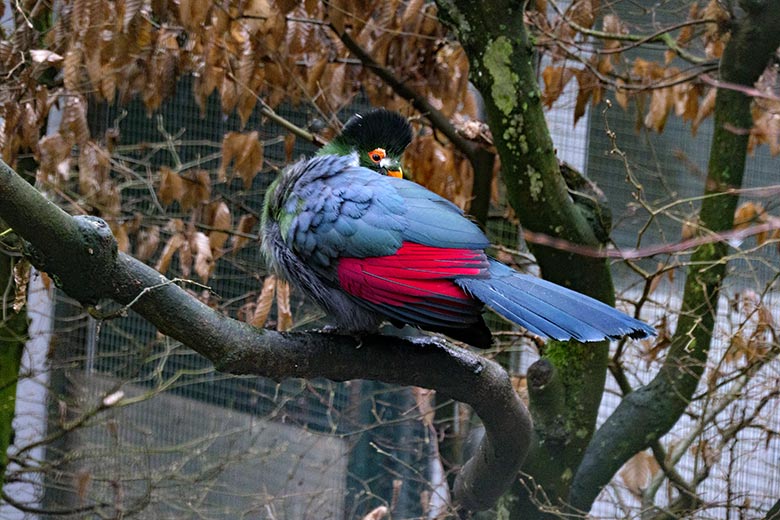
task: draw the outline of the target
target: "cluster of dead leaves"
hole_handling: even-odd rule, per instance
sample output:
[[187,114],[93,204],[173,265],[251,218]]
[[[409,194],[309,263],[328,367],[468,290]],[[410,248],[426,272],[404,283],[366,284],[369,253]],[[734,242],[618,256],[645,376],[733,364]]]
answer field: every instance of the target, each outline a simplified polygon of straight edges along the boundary
[[737,331],[730,335],[729,345],[724,358],[725,362],[735,364],[742,362],[748,365],[765,358],[769,354],[773,344],[777,339],[777,328],[771,309],[758,294],[751,290],[746,290],[739,293],[730,304],[731,311],[736,315],[747,317],[745,322],[740,324]]
[[[182,209],[190,211],[190,218],[187,223],[178,218],[170,220],[162,229],[158,225],[144,226],[140,220],[140,216],[119,225],[116,231],[121,250],[124,245],[129,253],[130,244],[135,244],[134,256],[143,262],[157,257],[155,268],[162,273],[167,273],[174,256],[178,256],[180,274],[187,279],[194,270],[203,283],[207,283],[213,273],[218,259],[228,253],[235,253],[247,245],[253,228],[257,223],[257,218],[251,214],[242,215],[235,226],[233,216],[227,203],[222,200],[210,201],[210,187],[208,173],[203,170],[180,175],[164,167],[158,197],[162,204],[168,205],[175,201],[181,204]],[[168,236],[161,253],[157,256],[162,233]],[[135,233],[134,241],[129,239]],[[127,242],[122,239],[128,237]]]
[[[735,212],[734,221],[734,230],[740,230],[749,228],[752,226],[769,223],[771,221],[777,221],[777,217],[770,215],[760,203],[752,201],[746,201],[739,206]],[[776,241],[780,252],[780,229],[775,229],[771,231],[767,230],[761,231],[755,235],[757,244],[760,246],[765,244],[769,240]]]
[[262,290],[256,301],[246,304],[239,312],[239,318],[256,327],[261,327],[268,324],[272,308],[275,302],[277,307],[276,320],[276,329],[280,331],[289,330],[293,324],[293,317],[290,302],[290,288],[289,284],[273,275],[268,275],[264,280]]
[[248,190],[257,174],[261,171],[263,165],[264,149],[256,130],[248,133],[232,132],[227,133],[223,138],[221,163],[217,175],[217,182],[228,182],[228,168],[233,162],[233,172],[243,180],[244,188]]
[[[595,39],[583,33],[594,28],[599,0],[577,0],[560,16],[550,18],[538,11],[527,18],[541,34],[540,45],[547,50],[552,62],[542,70],[544,102],[549,108],[558,100],[571,80],[576,79],[577,95],[574,113],[574,122],[584,115],[588,103],[596,104],[601,100],[608,85],[614,90],[616,102],[625,110],[633,99],[644,114],[641,124],[657,132],[662,132],[671,113],[690,123],[694,136],[703,121],[714,112],[716,88],[705,88],[701,83],[685,77],[686,72],[673,64],[678,52],[670,47],[664,54],[663,62],[628,56],[625,52],[634,47],[631,43],[616,38],[631,34],[626,25],[613,13],[603,16],[600,30],[603,35],[599,51],[592,53],[588,59],[580,57],[582,47]],[[681,51],[696,53],[699,48],[703,49],[702,59],[720,59],[730,35],[728,29],[730,16],[720,1],[711,0],[705,5],[691,4],[687,21],[692,23],[680,27],[671,44]],[[753,108],[754,125],[751,130],[750,151],[760,144],[767,144],[773,156],[780,153],[780,100],[777,96],[777,71],[769,67],[755,88],[766,96],[756,96]],[[695,22],[703,22],[703,30],[697,32]]]
[[[373,60],[421,94],[446,115],[474,118],[477,104],[468,89],[468,61],[461,46],[448,37],[448,30],[438,21],[435,3],[420,0],[365,3],[357,0],[314,1],[274,0],[230,0],[219,4],[205,0],[70,0],[43,8],[32,0],[22,0],[18,6],[23,10],[53,9],[44,16],[53,21],[43,35],[19,17],[5,39],[0,39],[0,72],[12,80],[0,87],[0,149],[5,160],[13,165],[19,152],[32,151],[41,162],[43,179],[50,182],[67,180],[73,148],[80,151],[92,140],[87,123],[88,99],[122,104],[139,97],[151,115],[175,91],[180,77],[194,77],[193,94],[204,113],[208,96],[217,91],[225,114],[236,112],[245,125],[259,102],[273,108],[283,101],[313,103],[329,121],[362,90],[374,104],[408,112],[412,109],[347,50],[339,36],[345,34],[366,51]],[[247,187],[263,163],[263,151],[254,135],[229,134],[223,147],[228,153],[217,178],[225,181],[230,161]],[[63,120],[58,132],[42,140],[50,108],[56,105],[63,109]],[[469,185],[470,167],[459,158],[453,174],[461,175],[457,185]],[[418,161],[434,168],[431,172],[415,169],[423,178],[429,178],[450,163],[432,162],[429,157]],[[99,201],[100,207],[116,203],[116,193],[111,201]],[[59,82],[41,81],[50,75],[59,78]],[[107,191],[92,185],[91,191],[98,193]]]
[[467,159],[450,146],[444,145],[430,134],[417,137],[408,148],[404,156],[404,166],[413,175],[415,182],[423,185],[438,194],[452,201],[461,208],[466,209],[471,201],[473,178],[473,171]]

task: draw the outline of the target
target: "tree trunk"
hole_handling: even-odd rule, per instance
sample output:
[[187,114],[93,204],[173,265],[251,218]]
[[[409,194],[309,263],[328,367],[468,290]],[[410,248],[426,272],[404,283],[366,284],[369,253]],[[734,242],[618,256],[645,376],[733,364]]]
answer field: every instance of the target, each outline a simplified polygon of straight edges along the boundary
[[[500,157],[509,199],[523,226],[530,230],[593,246],[600,246],[596,235],[567,192],[544,116],[541,98],[533,63],[533,51],[523,23],[522,3],[503,1],[486,3],[469,0],[438,0],[441,14],[454,28],[470,59],[472,80],[484,97],[489,123]],[[534,444],[523,470],[534,479],[516,486],[513,494],[503,502],[513,516],[538,515],[537,508],[525,492],[526,485],[541,486],[553,504],[566,497],[570,483],[592,434],[604,386],[608,351],[607,343],[582,345],[549,342],[544,355],[546,365],[534,368],[539,386],[528,386],[532,407],[535,411],[536,437],[546,442]],[[534,247],[533,251],[545,278],[611,304],[614,303],[614,290],[608,266],[604,260],[582,257],[545,247]],[[557,403],[556,407],[534,406],[536,401]]]

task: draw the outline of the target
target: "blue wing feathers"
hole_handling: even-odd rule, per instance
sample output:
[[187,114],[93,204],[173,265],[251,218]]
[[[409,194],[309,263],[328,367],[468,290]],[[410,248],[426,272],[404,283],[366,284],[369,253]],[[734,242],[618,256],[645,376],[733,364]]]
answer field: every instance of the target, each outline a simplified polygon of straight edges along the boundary
[[[294,215],[287,239],[299,254],[310,257],[319,267],[330,268],[334,262],[323,263],[321,254],[330,255],[330,261],[341,256],[362,257],[392,255],[406,240],[429,246],[483,249],[490,243],[476,225],[464,218],[462,211],[449,201],[410,181],[381,176],[356,165],[351,157],[318,156],[307,161],[285,204],[285,210]],[[333,230],[341,234],[341,240],[334,237]],[[315,248],[320,253],[313,258]]]
[[640,337],[656,334],[652,327],[592,298],[538,278],[518,273],[491,258],[489,269],[491,276],[487,278],[460,278],[455,282],[473,296],[504,317],[527,328],[534,333],[560,340],[574,339],[585,342],[625,336]]

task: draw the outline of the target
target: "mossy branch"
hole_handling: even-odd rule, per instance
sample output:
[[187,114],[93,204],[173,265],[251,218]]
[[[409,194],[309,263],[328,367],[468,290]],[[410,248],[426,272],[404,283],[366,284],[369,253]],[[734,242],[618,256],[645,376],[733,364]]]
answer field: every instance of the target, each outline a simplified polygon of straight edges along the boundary
[[[494,142],[501,158],[502,170],[509,201],[525,229],[591,247],[600,247],[599,236],[569,195],[546,122],[534,67],[534,50],[529,40],[523,20],[522,3],[503,0],[486,3],[472,0],[437,0],[441,15],[452,25],[470,60],[472,80],[483,95]],[[545,356],[554,366],[561,383],[547,393],[546,399],[562,403],[563,414],[559,421],[543,421],[552,429],[543,435],[552,438],[566,432],[554,461],[546,450],[534,449],[525,469],[553,503],[566,496],[568,485],[592,434],[605,381],[607,362],[607,343],[582,345],[554,344],[548,346]],[[545,278],[611,304],[614,304],[614,289],[605,259],[587,258],[545,246],[534,246],[533,250]],[[538,513],[535,505],[522,485],[514,489],[515,497],[509,500],[512,517]]]

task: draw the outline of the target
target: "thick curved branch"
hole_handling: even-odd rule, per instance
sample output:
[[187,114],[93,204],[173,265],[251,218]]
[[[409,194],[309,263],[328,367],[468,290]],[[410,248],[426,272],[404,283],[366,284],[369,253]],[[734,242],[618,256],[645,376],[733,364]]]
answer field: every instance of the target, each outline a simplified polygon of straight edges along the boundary
[[513,481],[530,444],[531,422],[527,410],[517,396],[505,371],[497,364],[470,352],[431,339],[417,342],[389,336],[375,335],[359,338],[323,333],[281,333],[259,329],[217,313],[153,269],[128,255],[116,251],[116,243],[104,221],[93,217],[72,217],[45,198],[0,160],[0,216],[28,243],[31,261],[50,274],[67,293],[83,303],[95,303],[101,299],[111,299],[132,309],[155,325],[161,332],[181,342],[212,361],[218,370],[235,374],[254,374],[278,380],[290,377],[325,377],[336,381],[360,378],[431,388],[446,396],[469,404],[481,418],[486,428],[486,434],[475,456],[466,463],[455,484],[455,500],[460,507],[470,510],[482,510],[490,507]]

